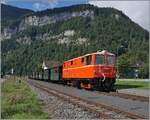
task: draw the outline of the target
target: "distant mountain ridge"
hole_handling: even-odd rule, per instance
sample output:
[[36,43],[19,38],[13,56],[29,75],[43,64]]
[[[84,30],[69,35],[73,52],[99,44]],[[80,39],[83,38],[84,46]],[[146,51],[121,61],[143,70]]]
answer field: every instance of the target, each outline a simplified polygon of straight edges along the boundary
[[[129,67],[134,64],[143,62],[143,68],[139,68],[142,74],[141,76],[147,76],[148,72],[148,54],[149,44],[148,46],[149,33],[137,24],[132,21],[129,17],[125,15],[120,11],[116,9],[112,8],[99,8],[88,4],[83,5],[75,5],[68,7],[44,10],[45,11],[35,12],[26,10],[18,15],[21,16],[17,19],[11,16],[17,16],[11,10],[14,15],[10,16],[9,15],[5,18],[11,18],[5,20],[5,24],[2,23],[2,34],[3,38],[2,45],[2,70],[4,72],[13,67],[16,69],[16,74],[25,74],[39,68],[42,61],[46,59],[62,61],[88,53],[96,51],[100,49],[105,49],[109,51],[119,55],[119,58],[122,63],[120,63],[121,68],[125,65],[130,72]],[[117,50],[122,44],[125,49],[119,49],[117,54]],[[9,13],[10,7],[8,11],[8,9],[4,7],[5,11]],[[20,11],[23,10],[19,8],[14,8]],[[123,61],[128,58],[128,61]]]
[[30,13],[33,13],[34,11],[27,9],[20,8],[11,6],[9,5],[1,4],[1,15],[2,21],[5,20],[9,19],[14,20],[23,16]]
[[[75,5],[67,7],[60,8],[48,9],[43,11],[35,12],[26,9],[22,9],[13,7],[5,5],[1,5],[3,6],[2,15],[2,34],[3,38],[9,38],[15,33],[24,30],[30,26],[42,26],[48,24],[56,23],[56,22],[68,20],[77,17],[89,17],[94,18],[94,16],[98,15],[98,14],[102,14],[102,15],[107,12],[112,10],[114,13],[119,14],[123,17],[127,19],[130,19],[122,13],[122,12],[112,8],[101,8],[101,9],[100,13],[99,12],[99,8],[92,5],[84,4],[86,5]],[[8,11],[12,11],[10,12],[15,13],[13,16],[13,14],[10,15]],[[5,10],[7,14],[4,17],[4,12]],[[14,15],[17,13],[18,17]],[[16,12],[19,10],[19,13]],[[4,21],[3,20],[5,18],[6,18]],[[8,18],[10,19],[7,19]],[[6,27],[3,27],[4,26]]]

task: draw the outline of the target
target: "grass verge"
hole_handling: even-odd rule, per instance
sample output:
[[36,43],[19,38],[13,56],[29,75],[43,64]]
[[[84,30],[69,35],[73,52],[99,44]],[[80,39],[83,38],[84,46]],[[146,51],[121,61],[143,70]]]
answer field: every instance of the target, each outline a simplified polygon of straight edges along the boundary
[[[31,89],[28,85],[25,80],[21,80],[21,78],[17,78],[17,76],[15,79],[11,77],[4,81],[1,86],[2,97],[1,102],[1,115],[2,119],[46,119],[48,118],[48,114],[43,112],[42,109],[42,103],[38,100],[36,95],[33,93]],[[20,81],[22,82],[19,82]]]
[[126,80],[120,81],[122,80],[117,80],[116,83],[115,83],[117,88],[120,89],[126,89],[131,88],[144,89],[149,89],[149,82],[147,81],[135,81],[131,80],[133,81]]

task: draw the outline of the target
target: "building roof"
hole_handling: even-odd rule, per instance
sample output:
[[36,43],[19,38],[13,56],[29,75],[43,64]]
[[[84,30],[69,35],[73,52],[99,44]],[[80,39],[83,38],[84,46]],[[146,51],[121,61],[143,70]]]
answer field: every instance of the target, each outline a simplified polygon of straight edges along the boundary
[[144,62],[140,61],[136,61],[135,63],[130,66],[134,68],[139,68],[144,66]]
[[47,69],[59,66],[63,65],[62,64],[62,63],[58,61],[52,61],[44,60],[42,65],[42,69]]

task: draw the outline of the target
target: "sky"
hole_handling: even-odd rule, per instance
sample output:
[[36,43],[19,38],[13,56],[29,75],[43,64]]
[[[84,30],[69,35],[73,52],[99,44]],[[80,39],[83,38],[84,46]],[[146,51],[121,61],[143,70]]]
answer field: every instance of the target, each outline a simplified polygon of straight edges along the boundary
[[137,23],[141,26],[149,31],[150,31],[150,23],[149,25],[150,17],[150,12],[149,14],[150,8],[150,1],[146,0],[148,1],[141,0],[140,2],[139,0],[137,1],[133,0],[129,1],[119,1],[115,0],[110,1],[106,0],[107,1],[97,0],[0,0],[1,2],[2,3],[23,8],[31,9],[35,11],[39,11],[44,10],[50,8],[55,8],[67,6],[78,4],[91,4],[100,7],[112,7],[120,10],[128,16],[133,21]]

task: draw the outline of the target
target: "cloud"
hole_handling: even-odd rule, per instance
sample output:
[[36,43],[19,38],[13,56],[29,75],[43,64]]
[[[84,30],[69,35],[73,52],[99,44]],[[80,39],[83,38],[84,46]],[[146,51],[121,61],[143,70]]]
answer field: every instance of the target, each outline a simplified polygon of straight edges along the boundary
[[44,1],[40,0],[36,0],[32,2],[36,2],[32,4],[34,5],[32,5],[34,9],[38,11],[48,8],[53,8],[57,6],[58,2],[57,0],[42,0]]
[[0,0],[0,4],[7,4],[7,1],[5,0]]
[[49,8],[53,8],[57,6],[59,0],[0,0],[0,3],[6,4],[9,3],[7,4],[19,5],[20,3],[31,4],[32,7],[31,10],[32,8],[37,11],[43,10]]
[[48,7],[44,4],[39,3],[35,3],[32,5],[35,10],[39,11],[46,7]]
[[142,26],[144,28],[150,31],[149,24],[150,26],[149,21],[150,14],[149,12],[149,8],[150,2],[148,1],[95,1],[90,0],[89,3],[90,4],[100,7],[112,7],[118,9],[122,11],[135,22]]
[[33,6],[35,9],[40,9],[40,3],[34,3]]

